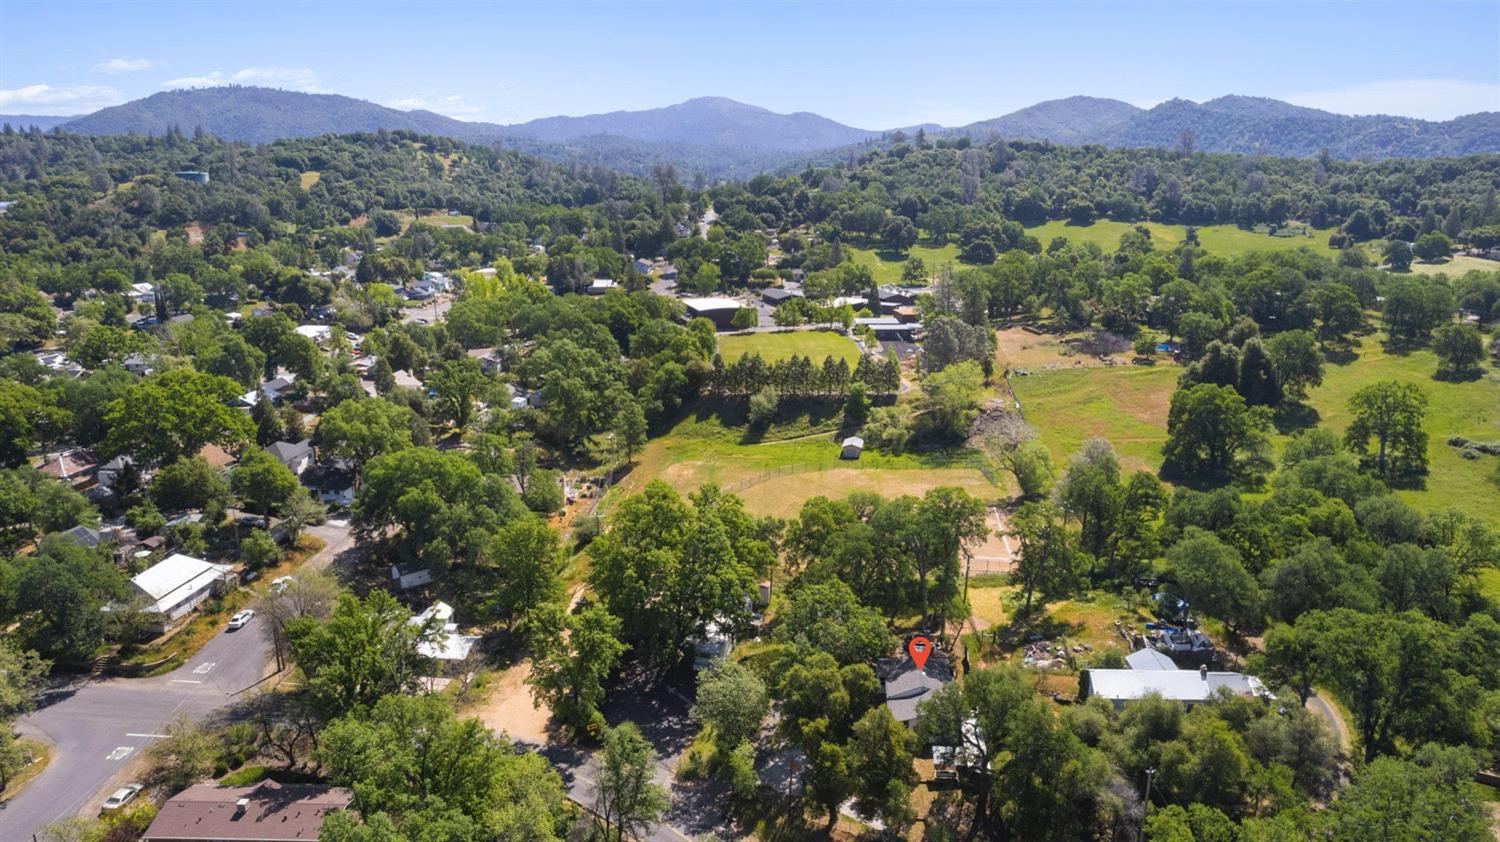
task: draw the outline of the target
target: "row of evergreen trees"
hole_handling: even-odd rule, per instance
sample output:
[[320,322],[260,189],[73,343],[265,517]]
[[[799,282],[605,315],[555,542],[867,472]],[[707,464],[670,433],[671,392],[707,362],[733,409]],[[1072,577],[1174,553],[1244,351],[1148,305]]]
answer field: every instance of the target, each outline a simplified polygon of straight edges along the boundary
[[860,383],[871,394],[892,394],[900,388],[900,363],[893,357],[880,358],[863,354],[852,371],[846,359],[827,356],[820,367],[807,356],[794,356],[768,364],[759,354],[747,354],[726,365],[720,356],[715,356],[708,386],[709,391],[722,395],[750,395],[769,387],[785,397],[842,397],[852,383]]

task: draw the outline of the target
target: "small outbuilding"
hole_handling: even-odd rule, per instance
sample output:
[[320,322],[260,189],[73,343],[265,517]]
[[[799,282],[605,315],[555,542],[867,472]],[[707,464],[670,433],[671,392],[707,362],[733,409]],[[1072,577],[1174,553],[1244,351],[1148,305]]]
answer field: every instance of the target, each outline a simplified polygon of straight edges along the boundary
[[841,446],[840,458],[847,460],[859,460],[864,445],[863,438],[857,436],[851,436],[844,439]]

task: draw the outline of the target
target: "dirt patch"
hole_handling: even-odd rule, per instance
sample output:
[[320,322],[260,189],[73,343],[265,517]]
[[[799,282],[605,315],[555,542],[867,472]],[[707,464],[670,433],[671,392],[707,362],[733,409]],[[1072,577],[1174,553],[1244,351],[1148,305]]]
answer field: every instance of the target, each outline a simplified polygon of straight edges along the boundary
[[551,715],[550,709],[545,706],[537,706],[525,681],[530,672],[530,662],[521,662],[498,674],[486,700],[467,712],[498,733],[506,733],[511,739],[540,745],[548,742],[547,725]]
[[368,224],[369,220],[368,214],[362,214],[349,221],[348,227],[361,228]]
[[984,500],[994,499],[1000,492],[986,481],[977,470],[956,468],[920,469],[874,469],[834,468],[827,470],[792,474],[769,479],[738,492],[749,510],[759,515],[795,516],[805,500],[818,496],[840,499],[855,491],[868,491],[890,498],[908,494],[919,496],[934,488],[954,485]]
[[990,531],[984,542],[972,548],[971,555],[970,571],[972,575],[1007,574],[1014,570],[1019,553],[1019,547],[1015,538],[1007,533],[1008,525],[1003,511],[996,507],[990,507],[985,515]]
[[197,223],[193,223],[185,226],[188,243],[191,245],[201,244],[204,238],[204,229],[202,225]]
[[1129,365],[1132,354],[1130,341],[1108,331],[1079,331],[1068,333],[1039,333],[1018,326],[997,330],[996,368],[1002,370]]

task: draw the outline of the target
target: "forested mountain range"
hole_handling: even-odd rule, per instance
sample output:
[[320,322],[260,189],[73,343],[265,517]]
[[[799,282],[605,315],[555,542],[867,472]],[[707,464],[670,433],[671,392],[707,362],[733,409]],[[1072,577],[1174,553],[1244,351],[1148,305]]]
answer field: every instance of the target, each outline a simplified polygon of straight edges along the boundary
[[[553,160],[575,160],[640,174],[665,163],[710,179],[740,178],[851,157],[865,147],[891,144],[899,131],[854,128],[808,112],[781,114],[721,97],[703,97],[661,108],[573,117],[550,117],[512,125],[462,121],[424,110],[404,111],[349,97],[237,86],[165,92],[75,118],[0,116],[0,122],[93,135],[130,134],[162,135],[172,126],[188,132],[198,128],[227,140],[264,143],[279,139],[389,129],[444,136],[475,143],[498,143]],[[1485,112],[1442,122],[1383,116],[1349,117],[1260,97],[1228,96],[1201,103],[1175,99],[1145,110],[1117,100],[1078,96],[1039,103],[1004,116],[952,128],[924,126],[899,130],[986,140],[994,136],[1071,145],[1097,144],[1114,147],[1175,148],[1185,145],[1200,151],[1312,158],[1325,150],[1336,159],[1455,156],[1500,151],[1500,112]]]

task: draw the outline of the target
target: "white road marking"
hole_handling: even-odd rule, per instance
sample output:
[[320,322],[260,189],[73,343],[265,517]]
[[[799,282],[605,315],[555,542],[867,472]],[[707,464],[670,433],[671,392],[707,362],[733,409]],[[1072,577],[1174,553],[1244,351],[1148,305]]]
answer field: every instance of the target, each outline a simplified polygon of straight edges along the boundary
[[196,684],[201,684],[204,683],[200,680],[193,680],[175,679],[170,681],[173,683]]
[[106,760],[111,761],[116,761],[121,760],[129,756],[134,750],[134,746],[121,746],[116,748],[106,756]]
[[216,662],[204,662],[193,669],[193,674],[203,675],[208,673],[216,666]]
[[135,733],[127,732],[125,736],[142,738],[165,739],[170,736],[165,734],[141,733]]

